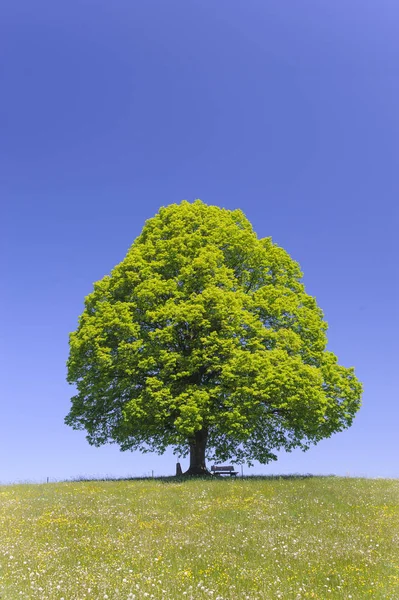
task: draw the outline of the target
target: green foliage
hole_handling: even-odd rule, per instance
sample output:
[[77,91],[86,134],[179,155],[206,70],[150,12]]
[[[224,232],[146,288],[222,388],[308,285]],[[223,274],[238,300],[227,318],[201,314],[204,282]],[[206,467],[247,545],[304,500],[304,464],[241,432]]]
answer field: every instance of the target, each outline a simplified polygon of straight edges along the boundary
[[122,449],[163,452],[168,445],[184,456],[196,431],[206,431],[208,435],[207,457],[218,460],[257,461],[264,463],[276,458],[274,451],[281,449],[306,448],[322,439],[349,426],[360,404],[361,388],[352,368],[339,367],[335,355],[326,350],[326,324],[314,298],[306,294],[299,265],[269,238],[259,239],[241,210],[229,211],[197,201],[161,208],[156,216],[148,221],[123,260],[112,272],[94,285],[94,291],[87,297],[78,328],[70,337],[70,356],[68,362],[68,381],[78,387],[66,423],[77,429],[86,429],[90,444],[118,443]]

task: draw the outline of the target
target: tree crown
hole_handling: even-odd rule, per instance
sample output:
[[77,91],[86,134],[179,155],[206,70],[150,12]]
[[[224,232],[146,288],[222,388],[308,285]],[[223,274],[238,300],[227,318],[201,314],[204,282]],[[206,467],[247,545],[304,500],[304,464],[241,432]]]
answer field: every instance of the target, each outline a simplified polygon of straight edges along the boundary
[[148,220],[122,262],[94,286],[94,291],[87,297],[77,330],[71,334],[68,379],[77,389],[66,423],[78,429],[86,429],[89,442],[96,445],[115,441],[123,449],[163,452],[169,444],[184,456],[197,431],[206,431],[209,457],[224,460],[229,459],[266,462],[275,458],[276,449],[303,448],[349,426],[360,404],[361,388],[353,369],[339,366],[334,354],[326,350],[326,324],[314,298],[306,294],[299,265],[269,238],[259,239],[241,210],[220,209],[197,200],[161,208],[156,216]]

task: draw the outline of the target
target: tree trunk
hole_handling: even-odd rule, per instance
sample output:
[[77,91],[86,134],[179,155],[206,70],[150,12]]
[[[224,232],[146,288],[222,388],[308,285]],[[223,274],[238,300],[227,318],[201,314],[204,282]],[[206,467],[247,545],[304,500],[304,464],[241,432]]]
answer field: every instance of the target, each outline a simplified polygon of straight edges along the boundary
[[183,474],[193,476],[206,476],[211,474],[206,468],[205,457],[205,453],[208,434],[208,430],[204,429],[196,432],[194,437],[190,441],[190,468]]

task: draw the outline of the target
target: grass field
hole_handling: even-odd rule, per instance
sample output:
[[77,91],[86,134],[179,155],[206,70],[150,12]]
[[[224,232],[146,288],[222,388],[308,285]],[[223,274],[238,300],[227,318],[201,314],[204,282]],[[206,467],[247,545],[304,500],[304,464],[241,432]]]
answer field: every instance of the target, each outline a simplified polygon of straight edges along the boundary
[[179,482],[152,480],[70,482],[44,485],[20,485],[0,487],[0,596],[2,600],[27,599],[38,600],[131,599],[233,599],[372,598],[399,599],[399,481],[320,477],[268,478],[194,480]]

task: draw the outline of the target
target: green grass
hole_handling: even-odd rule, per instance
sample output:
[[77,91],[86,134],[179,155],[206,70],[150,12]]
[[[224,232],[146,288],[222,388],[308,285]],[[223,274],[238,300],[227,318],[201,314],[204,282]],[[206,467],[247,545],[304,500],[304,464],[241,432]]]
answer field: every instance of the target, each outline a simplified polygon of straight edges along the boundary
[[198,480],[174,482],[158,480],[126,481],[87,481],[40,485],[0,486],[0,596],[2,600],[27,599],[37,600],[162,599],[239,599],[366,598],[399,599],[399,481],[326,477],[298,478],[266,478]]

